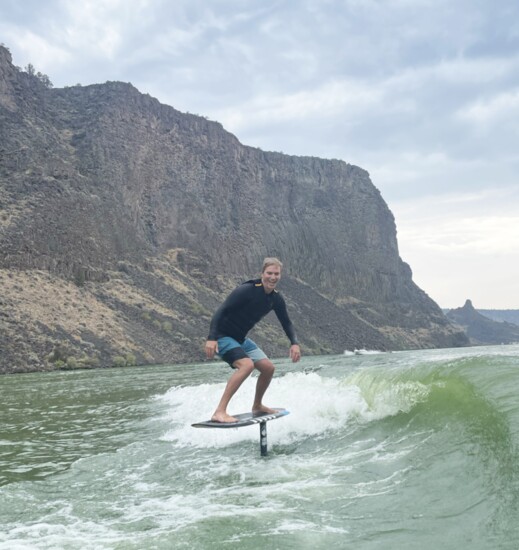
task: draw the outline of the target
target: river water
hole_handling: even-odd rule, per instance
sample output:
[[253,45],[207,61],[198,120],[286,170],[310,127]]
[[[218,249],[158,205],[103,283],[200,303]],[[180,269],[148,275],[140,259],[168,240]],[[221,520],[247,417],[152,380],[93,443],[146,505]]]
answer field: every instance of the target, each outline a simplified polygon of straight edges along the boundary
[[[222,362],[5,376],[0,378],[0,550],[37,549],[329,549],[449,549],[494,550],[519,548],[519,345],[340,356],[306,357],[296,365],[281,359],[265,403],[289,409],[290,415],[268,423],[269,456],[260,457],[258,426],[221,430],[193,429],[190,424],[210,417],[230,372]],[[255,379],[248,380],[231,402],[230,413],[247,412],[252,402]]]

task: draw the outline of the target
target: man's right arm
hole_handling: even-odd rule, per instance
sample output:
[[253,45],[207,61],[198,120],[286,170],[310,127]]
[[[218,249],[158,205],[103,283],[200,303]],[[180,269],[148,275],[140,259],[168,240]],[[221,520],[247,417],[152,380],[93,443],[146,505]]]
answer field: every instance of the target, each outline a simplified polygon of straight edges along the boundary
[[209,359],[213,359],[215,355],[218,351],[218,345],[217,340],[207,340],[205,347],[206,357]]

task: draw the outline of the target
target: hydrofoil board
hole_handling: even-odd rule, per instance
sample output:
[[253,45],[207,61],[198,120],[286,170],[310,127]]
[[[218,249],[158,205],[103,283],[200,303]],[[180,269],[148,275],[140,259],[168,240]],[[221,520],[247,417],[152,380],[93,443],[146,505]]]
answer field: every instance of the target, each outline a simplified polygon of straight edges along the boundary
[[243,427],[255,424],[259,424],[288,415],[289,411],[279,408],[281,409],[275,409],[276,413],[270,413],[254,414],[251,412],[231,415],[236,418],[238,422],[227,423],[217,422],[209,420],[192,424],[192,427],[199,428],[236,428]]

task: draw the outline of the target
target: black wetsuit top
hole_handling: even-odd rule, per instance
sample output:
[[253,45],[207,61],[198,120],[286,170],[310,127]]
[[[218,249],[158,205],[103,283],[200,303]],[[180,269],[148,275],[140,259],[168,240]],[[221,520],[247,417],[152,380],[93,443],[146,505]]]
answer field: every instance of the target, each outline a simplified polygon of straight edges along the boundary
[[209,340],[216,340],[222,337],[229,336],[241,343],[245,340],[248,332],[264,317],[272,310],[274,310],[291,344],[298,344],[293,325],[288,315],[284,298],[275,290],[267,295],[260,279],[247,281],[234,289],[213,316],[210,327]]

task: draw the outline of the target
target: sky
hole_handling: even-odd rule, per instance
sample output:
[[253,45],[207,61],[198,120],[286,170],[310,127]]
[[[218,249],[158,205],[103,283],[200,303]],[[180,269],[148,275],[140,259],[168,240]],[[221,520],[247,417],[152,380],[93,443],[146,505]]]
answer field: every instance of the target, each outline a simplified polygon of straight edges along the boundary
[[183,112],[195,113],[219,122],[245,145],[296,155],[338,159],[365,168],[395,216],[400,255],[412,268],[414,281],[443,308],[460,307],[470,298],[477,309],[519,309],[519,1],[510,0],[84,0],[0,0],[0,42],[10,49],[14,64],[24,69],[29,63],[49,77],[55,87],[123,81]]

